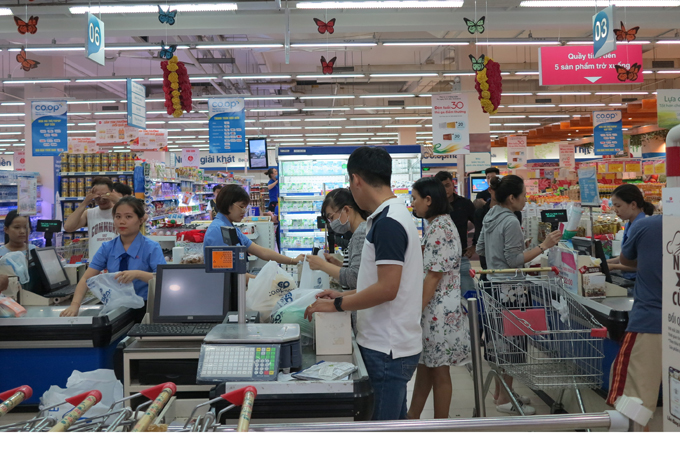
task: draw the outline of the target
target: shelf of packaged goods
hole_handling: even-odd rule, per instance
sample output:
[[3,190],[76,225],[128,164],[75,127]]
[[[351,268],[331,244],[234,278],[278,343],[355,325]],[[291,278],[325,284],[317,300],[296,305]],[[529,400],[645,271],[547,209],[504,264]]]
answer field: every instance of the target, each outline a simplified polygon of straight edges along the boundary
[[299,228],[290,229],[283,227],[282,226],[281,231],[284,232],[292,234],[291,236],[295,236],[294,234],[297,233],[308,233],[323,234],[324,232],[323,230],[315,229],[297,229]]
[[324,196],[319,193],[293,193],[291,194],[280,194],[280,198],[284,199],[289,199],[293,200],[297,199],[312,200],[323,200]]
[[150,218],[151,221],[155,221],[164,219],[172,215],[177,214],[184,214],[184,217],[191,217],[206,214],[208,214],[208,211],[198,211],[200,212],[180,213],[170,213],[162,215],[157,216]]
[[132,171],[121,171],[119,172],[113,171],[111,172],[64,172],[60,173],[60,176],[107,176],[128,175],[132,175],[135,173]]
[[292,211],[294,212],[288,211],[286,211],[281,213],[282,215],[289,216],[289,214],[292,218],[298,216],[296,215],[301,215],[298,217],[300,217],[311,215],[318,216],[321,214],[317,211]]
[[193,182],[192,180],[180,179],[166,179],[148,178],[148,180],[154,183],[171,183],[180,184],[183,182]]
[[157,201],[171,201],[176,200],[181,196],[177,195],[176,196],[172,196],[158,197],[152,199],[152,201],[156,202]]

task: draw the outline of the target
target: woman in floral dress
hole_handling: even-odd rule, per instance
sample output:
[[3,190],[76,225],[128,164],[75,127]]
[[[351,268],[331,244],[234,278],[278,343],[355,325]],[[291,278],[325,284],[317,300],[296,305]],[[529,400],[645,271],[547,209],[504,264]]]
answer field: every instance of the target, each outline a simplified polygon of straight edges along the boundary
[[422,239],[424,271],[422,329],[423,335],[423,350],[417,370],[414,392],[408,415],[409,419],[419,419],[430,391],[434,391],[434,418],[448,418],[452,394],[452,385],[449,366],[460,366],[469,362],[470,350],[470,337],[468,321],[461,307],[460,270],[462,251],[459,235],[450,215],[451,210],[443,184],[435,178],[422,178],[413,185],[412,193],[414,214],[418,217],[427,220],[427,226]]

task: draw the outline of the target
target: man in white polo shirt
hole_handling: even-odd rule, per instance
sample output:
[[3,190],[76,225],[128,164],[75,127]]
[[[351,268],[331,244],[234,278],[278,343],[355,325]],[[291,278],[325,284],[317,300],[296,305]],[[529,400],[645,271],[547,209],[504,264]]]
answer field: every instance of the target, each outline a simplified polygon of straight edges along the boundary
[[384,148],[360,147],[351,154],[347,165],[352,195],[360,208],[371,213],[367,221],[367,234],[363,249],[356,291],[341,292],[326,290],[317,295],[317,301],[307,308],[305,316],[311,321],[313,312],[357,311],[357,340],[375,395],[373,420],[387,420],[406,419],[406,388],[417,366],[422,348],[420,320],[422,312],[423,266],[419,237],[413,218],[403,202],[396,198],[391,189],[392,159]]

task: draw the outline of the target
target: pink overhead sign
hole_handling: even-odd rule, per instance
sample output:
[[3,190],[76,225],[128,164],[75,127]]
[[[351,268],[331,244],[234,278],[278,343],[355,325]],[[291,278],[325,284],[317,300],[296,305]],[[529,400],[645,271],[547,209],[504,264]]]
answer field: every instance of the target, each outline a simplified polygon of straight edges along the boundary
[[594,58],[592,46],[577,46],[543,47],[539,48],[539,55],[540,85],[567,85],[598,84],[639,83],[643,82],[642,65],[642,46],[630,44],[620,46],[614,51],[599,58]]

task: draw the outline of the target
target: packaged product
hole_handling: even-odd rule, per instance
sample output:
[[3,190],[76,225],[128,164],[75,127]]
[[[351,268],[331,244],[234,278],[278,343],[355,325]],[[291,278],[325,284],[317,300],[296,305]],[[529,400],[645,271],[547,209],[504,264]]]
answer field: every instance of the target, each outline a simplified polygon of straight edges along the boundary
[[19,317],[25,316],[27,312],[25,308],[17,303],[11,298],[0,295],[0,318]]

